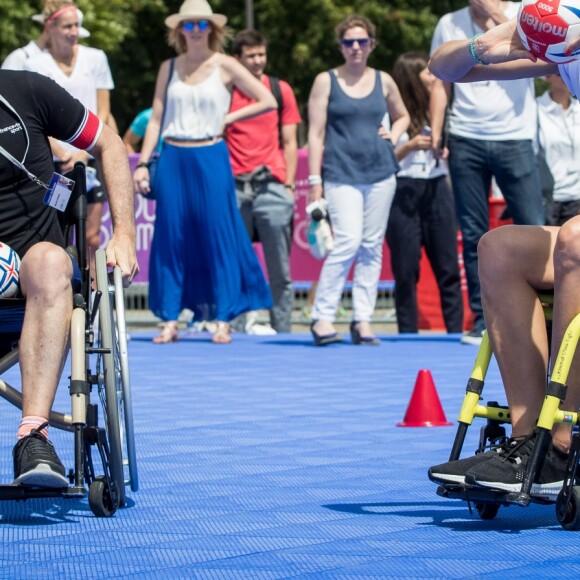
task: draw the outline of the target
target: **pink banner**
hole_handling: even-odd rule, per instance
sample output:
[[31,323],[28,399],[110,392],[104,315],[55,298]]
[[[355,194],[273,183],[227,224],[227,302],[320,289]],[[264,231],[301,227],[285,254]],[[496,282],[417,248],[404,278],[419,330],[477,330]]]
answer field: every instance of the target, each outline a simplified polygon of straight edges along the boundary
[[[308,222],[305,210],[309,193],[308,178],[307,149],[300,149],[299,154],[296,181],[296,198],[293,242],[290,259],[292,279],[297,282],[309,282],[318,280],[322,262],[316,259],[310,254],[306,237]],[[136,239],[137,255],[141,271],[135,279],[136,283],[148,283],[149,255],[154,228],[155,214],[155,203],[137,194],[135,201]],[[101,229],[101,237],[103,245],[107,243],[111,234],[111,220],[108,208],[106,204]],[[391,271],[388,248],[384,244],[383,251],[383,265],[381,275],[381,280],[392,280],[393,276]],[[256,244],[255,249],[265,271],[263,256],[260,244]],[[138,160],[138,155],[130,155],[129,161],[133,171]]]

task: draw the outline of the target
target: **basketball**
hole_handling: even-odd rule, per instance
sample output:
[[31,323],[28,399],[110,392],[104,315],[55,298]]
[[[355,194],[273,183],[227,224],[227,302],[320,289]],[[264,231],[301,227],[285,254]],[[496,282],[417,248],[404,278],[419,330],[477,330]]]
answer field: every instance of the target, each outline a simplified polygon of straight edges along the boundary
[[13,297],[18,294],[20,288],[19,281],[19,275],[20,259],[17,253],[11,247],[4,243],[0,243],[0,299]]
[[580,0],[523,0],[520,5],[517,20],[517,27],[520,38],[526,49],[539,58],[547,62],[562,64],[580,58],[580,49],[566,55],[566,46],[571,39],[580,35]]

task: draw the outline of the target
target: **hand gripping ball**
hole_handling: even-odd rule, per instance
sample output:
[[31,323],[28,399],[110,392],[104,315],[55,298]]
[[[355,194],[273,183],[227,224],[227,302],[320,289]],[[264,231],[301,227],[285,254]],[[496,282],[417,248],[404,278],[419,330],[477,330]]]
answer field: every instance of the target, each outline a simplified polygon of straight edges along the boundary
[[520,5],[517,20],[517,29],[522,42],[528,51],[544,61],[559,64],[569,62],[580,58],[580,48],[568,55],[565,48],[570,40],[580,35],[580,0],[523,0]]

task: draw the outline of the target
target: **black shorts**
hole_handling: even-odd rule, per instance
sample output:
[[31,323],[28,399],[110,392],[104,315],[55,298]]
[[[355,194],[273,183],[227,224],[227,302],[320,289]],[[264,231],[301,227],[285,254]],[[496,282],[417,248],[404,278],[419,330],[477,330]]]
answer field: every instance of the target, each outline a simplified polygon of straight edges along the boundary
[[[21,296],[14,299],[0,299],[0,327],[2,331],[0,334],[0,357],[8,353],[18,341],[22,328],[25,311],[25,301]],[[82,277],[80,268],[77,262],[73,257],[69,255],[73,266],[73,273],[71,279],[72,288],[74,292],[80,292],[82,285]]]

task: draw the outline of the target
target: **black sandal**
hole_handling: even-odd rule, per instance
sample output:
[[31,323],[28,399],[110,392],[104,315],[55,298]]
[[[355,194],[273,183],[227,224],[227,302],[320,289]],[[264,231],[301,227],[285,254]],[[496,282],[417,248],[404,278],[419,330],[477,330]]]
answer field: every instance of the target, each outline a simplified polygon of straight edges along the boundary
[[361,335],[357,327],[358,322],[352,321],[350,325],[350,332],[351,336],[352,344],[357,345],[379,345],[380,341],[377,337],[373,336],[361,336]]
[[325,335],[321,335],[317,333],[314,329],[315,324],[319,321],[314,320],[311,324],[310,328],[314,341],[314,346],[324,346],[335,343],[339,343],[343,342],[343,337],[337,332]]

